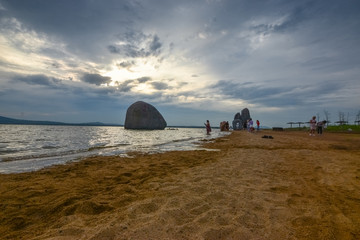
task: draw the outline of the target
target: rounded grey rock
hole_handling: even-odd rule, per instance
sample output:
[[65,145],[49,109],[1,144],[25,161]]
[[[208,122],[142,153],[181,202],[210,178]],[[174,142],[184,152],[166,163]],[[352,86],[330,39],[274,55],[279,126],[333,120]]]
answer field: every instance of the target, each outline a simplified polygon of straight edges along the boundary
[[142,101],[139,101],[132,104],[127,110],[124,128],[126,129],[130,129],[159,130],[163,130],[167,125],[166,121],[158,110],[152,105]]

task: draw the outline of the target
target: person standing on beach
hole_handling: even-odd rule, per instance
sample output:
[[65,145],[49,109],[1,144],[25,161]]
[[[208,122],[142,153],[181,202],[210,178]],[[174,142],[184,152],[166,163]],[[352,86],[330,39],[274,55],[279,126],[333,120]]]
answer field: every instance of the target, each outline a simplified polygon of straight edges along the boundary
[[260,123],[259,120],[256,120],[257,130],[258,132],[259,130]]
[[253,121],[251,117],[248,121],[248,131],[251,132],[252,132],[253,128]]
[[310,125],[310,131],[309,136],[315,136],[316,122],[317,124],[316,120],[316,116],[313,116],[311,120],[309,121]]
[[210,135],[211,129],[211,127],[208,119],[206,123],[204,123],[204,124],[206,128],[207,134],[208,135]]
[[320,135],[322,135],[323,131],[323,128],[326,123],[325,119],[324,121],[321,121],[317,123],[317,133]]

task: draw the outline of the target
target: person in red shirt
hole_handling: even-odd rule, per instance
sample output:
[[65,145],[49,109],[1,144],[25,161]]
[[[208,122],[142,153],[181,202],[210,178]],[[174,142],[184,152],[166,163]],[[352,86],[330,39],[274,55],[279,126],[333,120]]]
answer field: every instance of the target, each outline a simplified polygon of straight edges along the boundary
[[258,132],[259,130],[260,123],[259,120],[256,120],[257,130]]

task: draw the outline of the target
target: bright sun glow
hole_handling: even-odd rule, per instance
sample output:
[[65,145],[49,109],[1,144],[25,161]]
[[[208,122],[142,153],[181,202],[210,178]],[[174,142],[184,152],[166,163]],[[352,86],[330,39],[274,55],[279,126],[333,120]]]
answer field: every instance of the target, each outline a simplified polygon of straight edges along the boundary
[[[107,70],[100,71],[100,75],[110,77],[112,82],[108,85],[121,88],[123,85],[131,87],[131,91],[134,92],[146,94],[151,94],[158,91],[168,94],[187,91],[193,91],[196,89],[204,89],[204,81],[208,84],[214,83],[215,81],[214,77],[205,70],[202,65],[194,62],[189,63],[176,57],[172,57],[165,60],[159,61],[159,57],[149,57],[145,58],[132,60],[130,59],[122,60],[118,60],[112,63],[111,71]],[[157,90],[156,86],[161,86]],[[145,78],[148,78],[144,81],[141,81]]]
[[145,83],[141,83],[143,84],[140,84],[133,88],[133,91],[137,92],[141,92],[146,94],[150,94],[154,92],[154,89],[152,87]]
[[105,76],[111,77],[112,81],[113,81],[111,85],[115,85],[117,81],[118,82],[120,83],[127,80],[135,79],[140,78],[146,76],[151,76],[156,75],[157,70],[156,69],[153,62],[148,60],[146,61],[145,59],[141,61],[138,61],[131,66],[127,68],[125,68],[119,67],[119,63],[114,63],[111,71],[103,72],[102,75]]

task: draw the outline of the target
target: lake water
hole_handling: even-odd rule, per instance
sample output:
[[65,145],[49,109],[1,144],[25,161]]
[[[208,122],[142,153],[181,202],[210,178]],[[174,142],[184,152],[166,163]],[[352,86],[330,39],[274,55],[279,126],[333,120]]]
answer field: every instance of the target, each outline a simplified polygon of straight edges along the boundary
[[126,130],[122,127],[114,127],[72,126],[19,125],[0,125],[0,173],[16,173],[30,171],[34,171],[49,166],[59,164],[64,164],[70,161],[77,161],[86,157],[93,156],[108,156],[113,155],[124,156],[131,151],[136,151],[148,153],[155,153],[176,150],[193,150],[200,149],[199,143],[205,139],[211,139],[226,135],[228,132],[221,132],[217,129],[213,129],[212,135],[206,135],[205,128],[177,128],[174,130],[155,130],[151,131],[131,130]]

